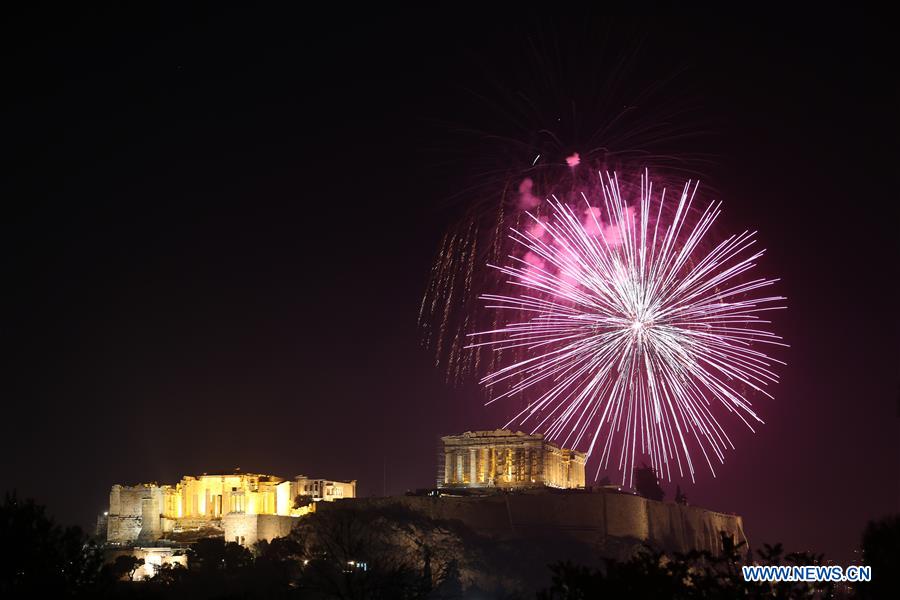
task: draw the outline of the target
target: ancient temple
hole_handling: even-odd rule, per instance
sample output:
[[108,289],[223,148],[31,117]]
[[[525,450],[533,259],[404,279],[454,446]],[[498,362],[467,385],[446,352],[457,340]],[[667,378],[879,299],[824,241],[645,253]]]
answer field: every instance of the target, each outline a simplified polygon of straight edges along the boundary
[[148,544],[164,538],[183,538],[225,535],[227,540],[248,543],[281,535],[290,530],[292,519],[313,511],[316,502],[356,497],[356,481],[340,481],[310,478],[302,475],[290,480],[271,475],[237,472],[226,474],[205,474],[198,476],[185,476],[175,485],[147,483],[130,486],[113,485],[110,492],[109,509],[101,518],[108,543],[118,545]]
[[528,434],[505,430],[471,431],[462,434],[442,437],[438,467],[437,487],[442,488],[493,488],[510,489],[534,487],[571,488],[584,488],[586,455],[578,451],[564,448],[544,438],[542,434]]

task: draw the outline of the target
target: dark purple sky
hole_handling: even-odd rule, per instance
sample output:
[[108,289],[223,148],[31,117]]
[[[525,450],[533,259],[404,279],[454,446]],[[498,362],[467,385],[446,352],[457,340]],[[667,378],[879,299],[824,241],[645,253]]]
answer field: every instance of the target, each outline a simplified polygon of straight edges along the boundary
[[580,54],[562,69],[560,95],[596,51],[641,55],[621,80],[639,87],[678,74],[670,93],[693,103],[701,141],[686,141],[685,151],[710,154],[709,180],[725,203],[724,228],[755,227],[769,252],[761,268],[781,277],[790,308],[776,323],[791,345],[774,400],[754,399],[767,424],[755,435],[732,428],[737,447],[715,478],[682,485],[693,503],[743,515],[753,543],[783,541],[789,549],[811,549],[846,562],[867,520],[900,510],[900,380],[897,361],[896,88],[884,30],[852,19],[821,27],[778,21],[711,23],[690,19],[610,22],[594,15],[417,16],[414,23],[393,18],[226,13],[205,15],[176,12],[142,15],[102,13],[11,17],[4,33],[2,278],[3,412],[0,421],[0,487],[35,497],[63,522],[89,525],[114,482],[173,481],[184,474],[231,469],[358,479],[364,496],[433,485],[438,435],[502,424],[506,409],[485,410],[475,388],[448,388],[420,343],[415,319],[434,253],[456,210],[447,199],[468,182],[467,165],[454,126],[484,125],[487,104],[509,102],[517,86],[502,66],[515,63],[523,73],[536,63],[521,51],[534,32]]

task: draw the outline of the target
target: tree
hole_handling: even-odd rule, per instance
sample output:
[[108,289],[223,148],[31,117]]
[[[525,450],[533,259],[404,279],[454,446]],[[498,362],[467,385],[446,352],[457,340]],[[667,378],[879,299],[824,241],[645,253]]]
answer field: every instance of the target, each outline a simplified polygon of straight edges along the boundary
[[271,590],[288,589],[300,581],[302,574],[303,548],[301,544],[291,536],[271,539],[271,541],[261,540],[254,546],[254,579],[265,584]]
[[[777,600],[825,598],[833,598],[833,584],[813,582],[746,582],[742,570],[745,555],[744,542],[738,543],[722,532],[722,552],[715,555],[707,551],[668,554],[646,547],[627,561],[605,560],[603,568],[595,569],[569,563],[552,564],[552,584],[538,595],[541,600],[583,600],[589,598],[645,598],[714,599],[739,598]],[[776,565],[786,562],[791,565],[806,565],[823,564],[823,556],[804,553],[790,553],[784,556],[781,544],[767,545],[759,552],[761,564]]]
[[157,568],[155,573],[150,580],[150,585],[161,588],[178,588],[183,585],[188,575],[188,570],[179,564],[175,563],[164,563]]
[[293,508],[296,509],[311,505],[314,501],[314,497],[312,495],[304,494],[299,494],[294,498]]
[[900,515],[893,515],[868,523],[863,533],[862,540],[863,564],[872,567],[872,580],[868,582],[860,582],[856,584],[856,590],[859,598],[864,599],[893,598],[900,598],[900,572],[897,567],[900,563]]
[[252,555],[248,549],[234,542],[226,542],[221,538],[203,538],[192,544],[188,552],[188,570],[205,573],[210,573],[221,571],[233,574],[252,565]]
[[84,592],[99,584],[102,564],[102,555],[98,547],[77,527],[62,527],[46,514],[45,506],[36,504],[33,499],[20,500],[15,493],[6,493],[0,511],[0,597],[39,596],[51,596]]
[[123,580],[127,577],[129,581],[133,580],[135,572],[139,568],[145,564],[145,561],[132,555],[120,555],[110,564],[106,565],[107,572],[112,579],[116,581]]
[[635,469],[635,486],[639,495],[652,500],[663,501],[665,494],[660,486],[656,472],[653,468],[643,464],[643,466]]
[[677,504],[683,505],[687,505],[688,501],[687,497],[680,488],[680,485],[676,485],[676,489],[675,502]]
[[393,520],[385,518],[383,514],[360,510],[329,510],[318,511],[304,518],[291,535],[304,547],[303,585],[326,598],[373,600],[384,598],[400,600],[420,597],[422,581],[413,547],[402,548],[395,546],[396,532]]

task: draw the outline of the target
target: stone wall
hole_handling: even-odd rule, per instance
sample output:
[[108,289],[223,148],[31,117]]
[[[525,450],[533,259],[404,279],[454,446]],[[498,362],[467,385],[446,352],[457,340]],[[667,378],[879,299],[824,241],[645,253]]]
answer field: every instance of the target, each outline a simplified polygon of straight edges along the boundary
[[139,540],[148,541],[159,539],[162,531],[162,525],[160,515],[162,504],[162,489],[153,485],[124,486],[113,485],[110,492],[110,505],[107,518],[107,540],[112,543],[125,544],[133,543]]
[[317,510],[375,509],[399,503],[432,519],[441,520],[458,520],[477,533],[503,539],[529,538],[534,539],[566,538],[596,549],[599,555],[619,558],[645,543],[669,551],[707,550],[714,553],[722,551],[719,531],[724,531],[738,542],[746,541],[741,516],[719,513],[698,507],[653,501],[633,495],[608,491],[581,492],[571,491],[546,491],[531,493],[503,493],[481,496],[409,496],[389,498],[358,498],[320,505]]
[[226,542],[235,542],[245,544],[253,544],[257,539],[257,515],[246,514],[242,513],[229,513],[223,518],[224,538]]
[[99,538],[106,539],[109,530],[108,521],[108,512],[104,512],[99,515],[97,521],[94,532],[95,536]]
[[224,532],[224,538],[226,542],[236,542],[246,546],[251,546],[260,540],[270,541],[277,537],[283,537],[289,534],[298,517],[279,515],[252,515],[236,513],[232,513],[225,516],[223,520]]
[[258,515],[257,534],[257,540],[263,540],[270,541],[277,537],[283,537],[289,534],[298,517],[285,516],[279,515]]

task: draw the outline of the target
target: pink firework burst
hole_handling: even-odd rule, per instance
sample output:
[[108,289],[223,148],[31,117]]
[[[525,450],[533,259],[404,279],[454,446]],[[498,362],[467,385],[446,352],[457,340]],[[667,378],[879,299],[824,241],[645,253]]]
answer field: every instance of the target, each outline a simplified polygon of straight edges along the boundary
[[749,388],[771,397],[764,387],[779,380],[772,363],[785,364],[762,351],[761,345],[785,346],[760,313],[781,308],[784,297],[761,294],[778,280],[747,276],[765,250],[754,250],[755,232],[744,231],[713,245],[704,239],[720,213],[721,202],[712,202],[702,211],[691,211],[698,183],[686,183],[673,210],[664,211],[665,189],[656,200],[647,172],[641,178],[639,206],[627,206],[614,173],[601,180],[602,206],[592,206],[585,195],[583,209],[550,198],[550,218],[532,218],[529,228],[511,229],[510,238],[525,249],[524,258],[511,256],[508,266],[492,266],[506,276],[516,292],[509,295],[483,294],[489,308],[512,319],[494,329],[471,334],[477,340],[470,347],[487,346],[517,358],[482,378],[484,386],[506,386],[491,402],[523,393],[530,403],[506,425],[526,424],[567,446],[585,448],[589,456],[600,453],[597,474],[614,459],[625,483],[633,472],[636,456],[649,456],[652,466],[671,480],[674,463],[680,476],[696,477],[692,450],[700,450],[714,477],[714,460],[724,464],[724,450],[734,447],[718,417],[723,411],[734,414],[752,431],[752,421],[762,423],[746,396]]

